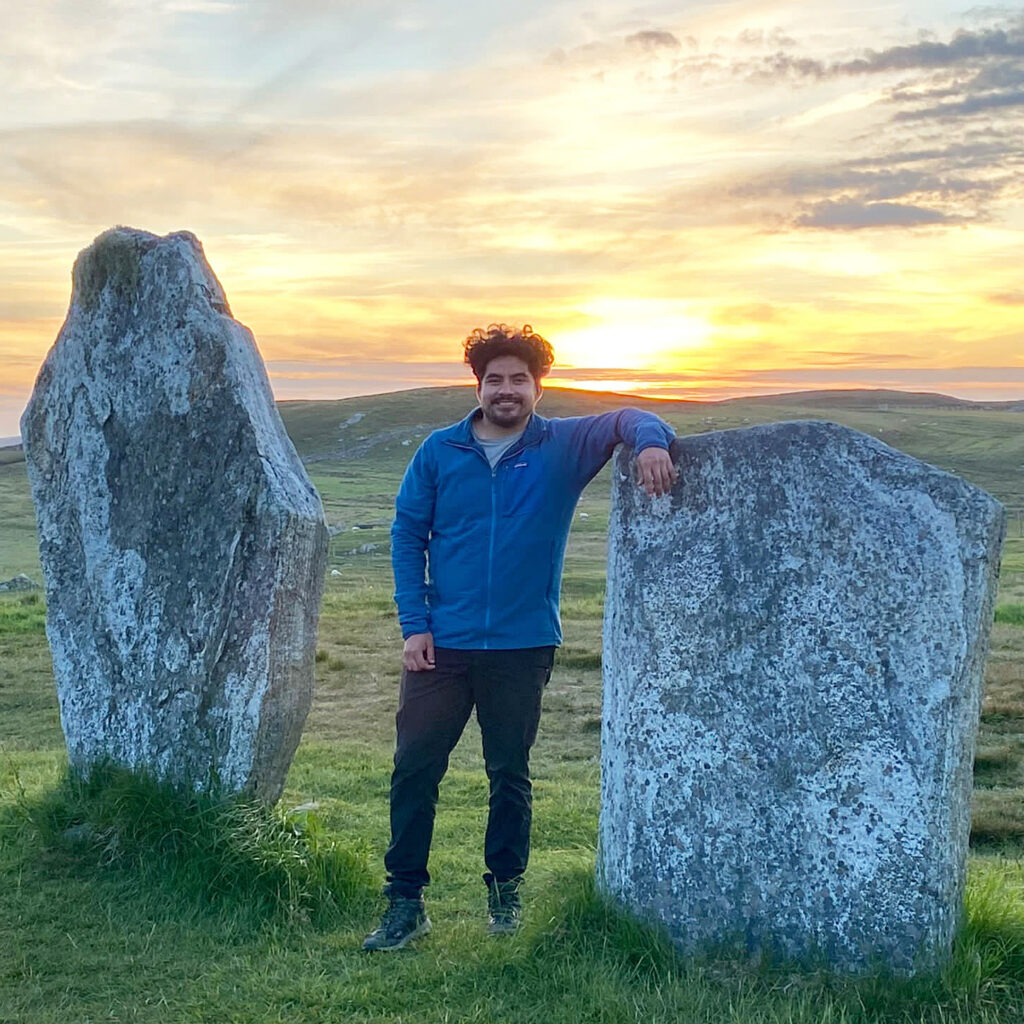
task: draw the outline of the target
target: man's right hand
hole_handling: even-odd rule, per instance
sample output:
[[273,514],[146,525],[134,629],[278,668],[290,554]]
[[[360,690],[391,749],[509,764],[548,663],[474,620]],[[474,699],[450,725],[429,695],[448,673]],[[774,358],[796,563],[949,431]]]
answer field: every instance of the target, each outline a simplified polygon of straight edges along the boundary
[[434,645],[432,633],[412,634],[405,640],[402,657],[403,667],[410,671],[418,671],[433,670],[435,661],[434,654]]

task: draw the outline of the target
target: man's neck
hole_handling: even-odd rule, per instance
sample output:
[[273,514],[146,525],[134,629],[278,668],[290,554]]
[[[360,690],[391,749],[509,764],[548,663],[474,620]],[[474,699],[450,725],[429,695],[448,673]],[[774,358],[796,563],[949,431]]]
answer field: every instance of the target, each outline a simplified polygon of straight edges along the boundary
[[523,432],[529,420],[525,420],[521,424],[505,428],[491,423],[479,409],[472,422],[472,429],[478,438],[486,440],[496,440],[514,436]]

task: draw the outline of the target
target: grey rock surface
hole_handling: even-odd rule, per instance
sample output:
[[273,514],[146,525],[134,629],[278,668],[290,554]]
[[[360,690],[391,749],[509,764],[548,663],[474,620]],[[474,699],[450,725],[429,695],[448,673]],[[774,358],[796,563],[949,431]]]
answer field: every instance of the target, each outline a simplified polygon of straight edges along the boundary
[[40,585],[24,574],[18,574],[13,577],[0,583],[0,592],[5,592],[24,591],[36,589],[40,589]]
[[598,878],[601,889],[642,917],[661,923],[687,952],[719,945],[859,971],[876,963],[906,973],[934,966],[947,955],[961,912],[969,831],[973,754],[1004,524],[1002,506],[980,489],[846,427],[806,420],[709,433],[677,440],[672,451],[681,477],[670,497],[651,502],[629,479],[626,448],[617,454],[610,525],[603,656],[604,692]]
[[21,424],[37,518],[48,605],[46,622],[70,762],[82,770],[103,759],[138,768],[195,788],[217,787],[274,801],[279,796],[311,702],[317,621],[326,563],[327,533],[321,503],[282,426],[253,336],[231,316],[223,291],[193,234],[181,232],[162,237],[120,227],[102,234],[75,262],[70,312],[41,370]]

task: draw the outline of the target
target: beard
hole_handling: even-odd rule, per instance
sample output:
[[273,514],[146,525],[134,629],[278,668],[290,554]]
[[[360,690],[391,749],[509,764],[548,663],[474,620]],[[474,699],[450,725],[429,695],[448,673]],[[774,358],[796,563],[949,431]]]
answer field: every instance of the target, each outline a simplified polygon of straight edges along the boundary
[[488,403],[482,407],[483,416],[495,426],[505,429],[525,423],[532,410],[526,407],[525,403],[519,399],[513,399],[507,405],[495,400]]

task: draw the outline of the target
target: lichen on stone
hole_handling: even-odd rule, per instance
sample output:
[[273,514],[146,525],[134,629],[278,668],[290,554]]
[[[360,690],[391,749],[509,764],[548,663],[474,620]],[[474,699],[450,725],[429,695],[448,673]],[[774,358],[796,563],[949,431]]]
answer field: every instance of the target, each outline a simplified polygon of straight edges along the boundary
[[183,786],[246,792],[272,803],[278,798],[311,701],[317,619],[326,558],[327,532],[321,503],[275,410],[270,385],[251,332],[228,315],[223,292],[194,235],[182,231],[164,237],[117,227],[101,235],[77,260],[70,313],[42,369],[22,422],[28,474],[36,507],[47,596],[47,630],[69,760],[77,772],[106,761],[140,769]]
[[982,490],[853,430],[830,423],[802,421],[696,435],[673,444],[680,479],[670,496],[653,502],[636,489],[625,449],[615,462],[603,643],[602,793],[597,865],[601,889],[643,918],[657,920],[686,952],[735,944],[745,954],[763,953],[812,962],[820,956],[835,970],[862,971],[876,965],[907,973],[936,967],[948,955],[961,912],[970,819],[971,769],[1004,523],[1002,507]]
[[105,289],[109,289],[115,302],[132,303],[137,294],[141,274],[140,259],[156,242],[155,237],[117,225],[98,236],[90,247],[78,255],[72,273],[74,298],[87,310],[95,310]]

